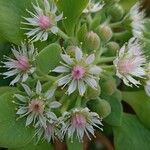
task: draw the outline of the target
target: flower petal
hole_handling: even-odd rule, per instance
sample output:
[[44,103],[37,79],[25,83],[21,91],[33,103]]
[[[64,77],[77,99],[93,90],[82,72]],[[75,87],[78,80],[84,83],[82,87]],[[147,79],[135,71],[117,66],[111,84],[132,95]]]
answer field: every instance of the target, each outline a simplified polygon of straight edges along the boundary
[[84,82],[81,80],[79,80],[78,83],[78,89],[81,96],[83,96],[85,92],[86,88]]
[[62,57],[63,61],[70,65],[74,64],[73,63],[73,60],[71,59],[69,55],[65,54],[61,54],[61,59]]
[[69,75],[67,75],[61,78],[57,81],[59,87],[60,86],[61,86],[70,82],[71,78],[71,77],[70,73]]
[[69,95],[75,91],[77,87],[77,81],[76,80],[72,80],[72,81],[69,86],[68,91],[67,89],[68,95]]
[[97,84],[96,80],[92,78],[87,77],[86,76],[85,81],[91,88],[96,89],[97,88]]
[[58,101],[54,101],[50,103],[50,108],[57,108],[61,106],[61,103],[57,102]]
[[40,81],[37,81],[36,90],[36,94],[38,94],[39,96],[40,92],[41,94],[42,88]]
[[85,64],[90,64],[94,62],[95,58],[95,56],[96,55],[92,54],[88,56],[85,62],[87,63]]
[[69,68],[68,68],[64,66],[60,66],[56,67],[53,71],[54,72],[60,73],[69,72],[70,71]]
[[102,69],[100,67],[96,66],[92,66],[89,70],[90,75],[91,74],[94,74],[99,75],[102,71]]
[[78,47],[76,47],[75,52],[75,57],[77,61],[81,61],[81,60],[83,56],[83,54],[80,48]]

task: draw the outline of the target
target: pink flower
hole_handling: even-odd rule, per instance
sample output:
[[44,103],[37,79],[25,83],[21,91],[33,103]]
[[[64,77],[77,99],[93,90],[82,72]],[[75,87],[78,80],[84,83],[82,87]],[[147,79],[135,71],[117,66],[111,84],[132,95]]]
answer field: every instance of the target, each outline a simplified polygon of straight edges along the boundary
[[47,40],[50,33],[57,34],[59,30],[59,28],[57,26],[57,21],[58,23],[61,19],[62,21],[63,13],[57,16],[56,14],[57,12],[57,8],[54,2],[53,1],[43,0],[43,4],[44,8],[40,7],[40,6],[37,1],[37,3],[36,5],[32,4],[35,11],[33,12],[32,12],[28,10],[27,11],[30,15],[32,17],[28,17],[30,18],[23,17],[25,21],[26,22],[21,22],[21,23],[29,26],[26,28],[21,28],[28,31],[24,34],[26,34],[28,38],[31,38],[31,41],[35,42],[39,40],[41,41],[45,41]]
[[84,56],[81,49],[78,47],[74,47],[75,56],[71,58],[70,55],[66,54],[61,54],[61,56],[64,62],[60,63],[63,65],[55,68],[53,71],[59,73],[63,73],[64,76],[59,79],[58,78],[57,84],[58,82],[58,86],[62,86],[64,87],[69,84],[67,92],[69,95],[75,91],[76,89],[78,90],[80,95],[83,96],[86,90],[87,85],[94,89],[97,89],[98,85],[99,75],[101,74],[102,70],[100,67],[94,64],[95,59],[95,55],[93,54],[92,54],[88,56]]
[[36,55],[37,57],[37,51],[34,47],[33,43],[30,44],[26,43],[22,43],[20,47],[19,46],[17,50],[15,47],[12,48],[12,52],[15,57],[14,59],[7,57],[5,57],[6,61],[1,63],[5,64],[4,65],[3,67],[7,68],[8,71],[3,73],[3,74],[5,77],[6,78],[14,76],[17,76],[11,81],[10,85],[14,85],[15,83],[20,82],[18,81],[25,82],[27,80],[29,75],[33,74],[36,68],[32,65],[34,65],[33,60],[34,62]]
[[131,38],[128,44],[129,45],[124,45],[120,50],[118,54],[118,57],[114,60],[114,64],[117,70],[116,74],[119,78],[123,79],[123,82],[128,86],[132,86],[133,83],[137,88],[140,83],[137,79],[134,79],[134,77],[139,78],[143,78],[145,75],[145,71],[144,66],[146,62],[145,56],[143,54],[141,44],[140,46],[139,41],[134,38]]
[[63,125],[61,130],[64,137],[67,132],[68,138],[74,139],[73,138],[75,134],[79,140],[80,141],[82,141],[85,134],[88,138],[91,139],[90,136],[90,135],[94,136],[95,127],[100,129],[102,130],[101,126],[102,126],[101,120],[102,122],[102,120],[97,113],[93,112],[89,112],[91,111],[87,108],[76,108],[69,112],[65,112],[62,117],[62,125]]

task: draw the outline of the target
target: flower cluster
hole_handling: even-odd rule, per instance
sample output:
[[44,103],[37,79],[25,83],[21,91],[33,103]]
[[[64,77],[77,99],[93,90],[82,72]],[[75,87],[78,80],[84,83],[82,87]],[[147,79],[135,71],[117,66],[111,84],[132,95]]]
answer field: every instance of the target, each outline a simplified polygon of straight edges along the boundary
[[[104,97],[110,96],[114,93],[114,97],[118,97],[116,80],[114,80],[114,75],[121,79],[119,83],[123,83],[128,86],[132,87],[134,84],[137,88],[143,83],[146,92],[150,97],[150,65],[144,52],[144,42],[140,39],[143,35],[144,25],[144,11],[140,11],[140,3],[138,3],[131,8],[130,15],[126,15],[123,19],[124,12],[117,2],[112,6],[117,10],[113,14],[107,15],[112,7],[108,6],[105,10],[104,6],[109,2],[104,1],[106,4],[102,1],[98,2],[94,0],[90,0],[85,9],[81,11],[83,18],[77,26],[70,35],[65,34],[68,33],[60,29],[66,30],[67,26],[63,27],[64,23],[60,24],[57,23],[63,19],[63,12],[59,16],[59,12],[54,1],[43,0],[43,3],[32,4],[33,8],[33,11],[27,10],[30,16],[31,17],[23,17],[22,25],[29,42],[21,43],[21,46],[11,48],[14,58],[12,58],[5,56],[5,61],[2,61],[2,66],[8,70],[1,74],[6,78],[10,77],[13,78],[9,85],[15,85],[20,91],[14,95],[14,102],[16,105],[16,115],[18,119],[25,118],[25,126],[32,126],[35,130],[35,136],[38,142],[43,139],[49,142],[57,140],[65,140],[66,137],[72,140],[76,137],[82,142],[85,136],[91,140],[93,135],[95,138],[95,129],[101,131],[103,126],[102,119],[111,113],[111,107],[109,101],[105,102]],[[39,41],[47,41],[49,37],[55,38],[55,44],[49,46],[38,53],[33,44]],[[124,38],[120,37],[130,31],[125,32],[131,24],[132,26],[133,37],[131,37],[127,43],[124,43]],[[127,16],[131,23],[120,27],[119,27],[126,19]],[[56,44],[59,48],[60,52],[54,54]],[[102,20],[99,19],[99,14],[102,14]],[[119,15],[118,11],[122,12],[121,18]],[[57,34],[59,36],[50,36],[53,34]],[[122,33],[113,34],[117,31]],[[113,22],[119,19],[119,22]],[[111,20],[115,17],[114,21]],[[48,70],[46,72],[42,70]],[[91,100],[94,105],[92,105]]]

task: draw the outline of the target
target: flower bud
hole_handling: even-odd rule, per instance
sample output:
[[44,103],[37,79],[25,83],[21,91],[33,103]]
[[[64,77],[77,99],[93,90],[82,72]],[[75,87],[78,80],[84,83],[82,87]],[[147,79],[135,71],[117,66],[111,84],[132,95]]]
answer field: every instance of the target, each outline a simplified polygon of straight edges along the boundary
[[121,20],[124,14],[124,10],[122,6],[116,3],[117,4],[115,4],[111,7],[110,8],[108,11],[108,14],[111,15],[113,21],[117,21]]
[[99,85],[97,88],[98,89],[95,89],[88,87],[87,91],[85,95],[86,98],[89,99],[93,99],[97,98],[100,94],[101,93],[101,89]]
[[91,51],[92,50],[97,50],[100,46],[100,39],[98,35],[92,31],[90,32],[88,32],[85,37],[85,41],[84,39],[85,43],[85,45],[87,49]]
[[112,95],[116,90],[116,81],[113,77],[109,77],[109,78],[106,79],[108,80],[102,81],[101,86],[102,90],[105,94]]
[[89,101],[87,104],[88,107],[93,111],[97,113],[100,117],[105,118],[111,113],[111,107],[109,103],[105,100],[101,99],[95,99],[93,103],[93,100]]
[[76,46],[68,46],[66,49],[67,54],[71,56],[72,57],[76,56],[75,55]]
[[107,52],[107,56],[116,56],[117,51],[121,48],[120,47],[118,43],[111,41],[113,42],[109,42],[107,45],[108,51]]
[[112,37],[113,33],[111,28],[107,25],[100,25],[97,30],[97,32],[99,36],[104,42],[108,42]]

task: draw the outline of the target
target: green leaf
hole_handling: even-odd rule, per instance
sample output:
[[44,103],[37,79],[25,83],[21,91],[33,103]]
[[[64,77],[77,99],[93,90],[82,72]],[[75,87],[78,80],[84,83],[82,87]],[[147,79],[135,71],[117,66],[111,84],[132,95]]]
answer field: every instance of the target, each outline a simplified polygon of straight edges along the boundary
[[39,143],[36,145],[35,145],[32,143],[29,144],[24,147],[20,148],[13,148],[8,150],[53,150],[53,148],[51,144],[46,142],[41,142]]
[[80,143],[78,139],[74,137],[73,142],[72,142],[69,140],[67,140],[67,146],[68,150],[83,150],[83,144],[81,141]]
[[87,25],[85,24],[83,24],[79,30],[77,34],[79,42],[84,42],[85,37],[87,32]]
[[31,3],[31,0],[22,0],[20,3],[20,0],[0,0],[0,34],[7,40],[13,43],[18,44],[24,39],[23,33],[23,29],[22,31],[21,26],[22,16],[26,16],[26,8],[30,7]]
[[124,114],[123,116],[122,125],[118,127],[113,127],[114,134],[114,138],[115,150],[150,150],[150,131],[147,129],[140,123],[135,115]]
[[0,147],[12,148],[21,147],[25,145],[31,141],[33,137],[33,133],[34,133],[32,129],[30,128],[25,127],[25,123],[23,119],[21,119],[17,121],[16,118],[16,112],[15,107],[16,105],[12,103],[13,98],[12,97],[13,93],[12,92],[10,93],[6,93],[1,96],[0,97]]
[[89,0],[58,0],[57,3],[58,7],[63,13],[66,18],[64,21],[65,28],[68,34],[71,35],[74,33],[74,30],[76,22],[78,18],[82,13],[82,12],[87,5]]
[[145,91],[139,91],[137,92],[123,92],[123,100],[129,104],[134,110],[142,123],[148,128],[150,129],[150,118],[149,120],[150,112],[150,97],[148,97],[145,93]]
[[109,103],[111,107],[111,111],[110,115],[108,115],[105,119],[104,117],[104,121],[108,124],[112,126],[119,126],[121,125],[123,110],[121,102],[116,98],[114,97],[104,96],[103,99],[105,99]]
[[5,87],[0,87],[0,96],[3,96],[1,95],[6,94],[6,92],[7,90],[7,94],[9,92],[16,92],[18,90],[14,87],[13,87],[3,86]]
[[55,44],[51,44],[42,50],[36,58],[36,61],[38,69],[42,72],[46,74],[48,74],[50,70],[54,69],[58,64],[59,64],[60,60],[61,47],[57,44],[53,43]]

